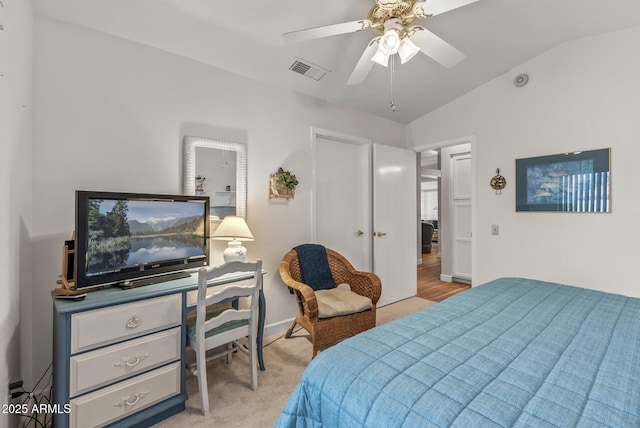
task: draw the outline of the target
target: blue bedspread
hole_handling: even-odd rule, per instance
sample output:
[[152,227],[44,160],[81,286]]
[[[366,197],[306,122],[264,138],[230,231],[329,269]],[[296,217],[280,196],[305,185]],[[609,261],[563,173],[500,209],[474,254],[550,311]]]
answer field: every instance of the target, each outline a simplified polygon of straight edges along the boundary
[[277,427],[465,427],[640,427],[640,299],[557,284],[517,278],[503,278],[459,294],[429,308],[375,328],[340,343],[322,352],[310,363],[276,423]]

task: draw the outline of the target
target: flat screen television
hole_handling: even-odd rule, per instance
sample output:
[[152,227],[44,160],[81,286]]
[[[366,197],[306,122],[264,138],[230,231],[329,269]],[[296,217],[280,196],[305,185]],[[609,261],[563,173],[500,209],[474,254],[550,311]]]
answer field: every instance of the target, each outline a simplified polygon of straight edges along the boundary
[[210,203],[208,197],[108,192],[76,191],[75,248],[75,281],[77,289],[106,285],[119,285],[126,288],[158,282],[188,275],[185,270],[209,264],[209,223]]

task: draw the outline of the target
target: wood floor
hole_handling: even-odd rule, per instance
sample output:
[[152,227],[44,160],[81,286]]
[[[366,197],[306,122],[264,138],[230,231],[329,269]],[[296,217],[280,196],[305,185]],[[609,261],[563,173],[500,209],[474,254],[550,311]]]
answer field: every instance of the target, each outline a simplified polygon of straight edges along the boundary
[[437,253],[437,249],[433,248],[430,254],[422,254],[422,264],[418,266],[417,273],[417,292],[416,296],[422,298],[432,301],[439,302],[455,294],[470,288],[470,285],[456,283],[452,283],[440,281],[440,259]]

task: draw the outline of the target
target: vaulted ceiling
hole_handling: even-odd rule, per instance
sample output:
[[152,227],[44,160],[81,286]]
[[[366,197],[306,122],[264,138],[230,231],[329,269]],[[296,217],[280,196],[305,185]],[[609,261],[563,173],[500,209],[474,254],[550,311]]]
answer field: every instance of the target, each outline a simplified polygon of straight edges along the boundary
[[[393,96],[397,111],[391,111],[391,70],[376,64],[363,84],[353,86],[345,84],[370,39],[380,34],[369,30],[291,44],[284,44],[282,34],[296,30],[363,19],[374,4],[374,0],[280,0],[276,1],[234,0],[32,0],[36,13],[134,41],[189,58],[257,80],[317,97],[346,108],[363,111],[401,123],[408,123],[563,42],[640,25],[640,0],[483,0],[421,21],[425,27],[464,53],[466,57],[452,68],[446,68],[425,55],[418,55],[405,64],[396,63],[393,81]],[[297,58],[329,72],[318,81],[288,70]]]

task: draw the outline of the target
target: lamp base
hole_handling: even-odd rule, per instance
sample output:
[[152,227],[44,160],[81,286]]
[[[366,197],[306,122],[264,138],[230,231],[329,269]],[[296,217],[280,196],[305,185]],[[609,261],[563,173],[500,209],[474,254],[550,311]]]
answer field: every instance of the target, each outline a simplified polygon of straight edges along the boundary
[[225,262],[234,261],[244,261],[246,255],[247,249],[242,245],[241,241],[236,240],[228,241],[228,247],[224,250],[223,255]]

